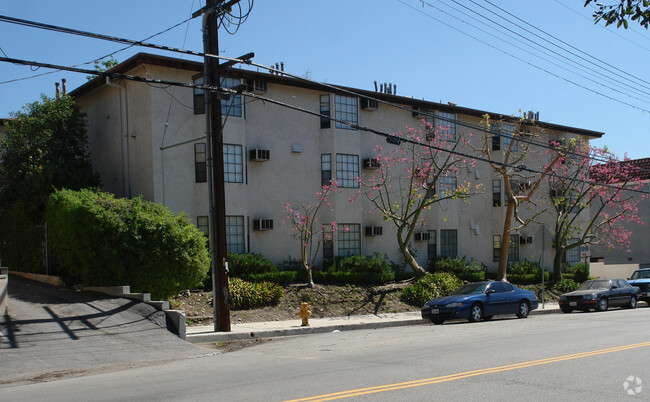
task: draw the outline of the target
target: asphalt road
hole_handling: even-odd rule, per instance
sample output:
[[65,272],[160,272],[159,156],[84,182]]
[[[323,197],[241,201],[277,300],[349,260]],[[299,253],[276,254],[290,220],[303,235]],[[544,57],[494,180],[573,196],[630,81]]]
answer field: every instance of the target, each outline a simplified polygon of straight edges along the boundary
[[123,298],[115,298],[93,292],[75,292],[71,289],[55,287],[15,276],[9,276],[9,307],[7,316],[0,316],[0,387],[4,387],[52,380],[63,377],[78,376],[155,364],[189,358],[211,352],[203,348],[188,344],[166,330],[164,313],[146,304]]
[[277,339],[235,352],[174,361],[169,363],[48,382],[0,389],[0,399],[61,401],[88,400],[100,401],[119,400],[193,400],[261,401],[350,399],[355,400],[482,400],[510,400],[525,401],[550,400],[605,401],[650,399],[650,366],[646,363],[650,355],[650,309],[643,303],[635,310],[613,310],[606,312],[538,315],[527,319],[505,318],[479,323],[455,322],[439,326],[429,325],[329,333]]

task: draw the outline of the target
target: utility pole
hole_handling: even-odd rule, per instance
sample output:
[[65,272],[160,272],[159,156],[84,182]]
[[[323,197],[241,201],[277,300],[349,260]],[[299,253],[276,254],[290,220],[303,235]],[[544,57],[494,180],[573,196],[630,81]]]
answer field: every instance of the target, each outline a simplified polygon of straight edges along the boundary
[[[210,211],[211,234],[213,299],[214,311],[214,331],[231,332],[229,303],[226,240],[225,202],[223,145],[223,132],[220,93],[212,90],[205,90],[206,110],[206,126],[210,154],[210,184],[211,188]],[[218,28],[219,18],[225,10],[241,0],[232,0],[226,3],[222,0],[207,0],[203,13],[204,54],[219,55],[218,36]],[[220,88],[219,58],[204,56],[205,85],[214,88]]]

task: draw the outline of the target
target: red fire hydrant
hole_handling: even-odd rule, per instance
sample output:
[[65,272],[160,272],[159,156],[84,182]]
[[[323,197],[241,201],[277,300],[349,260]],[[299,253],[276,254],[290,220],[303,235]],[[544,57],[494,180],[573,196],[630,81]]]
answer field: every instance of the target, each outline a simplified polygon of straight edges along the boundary
[[309,324],[308,320],[311,314],[311,312],[309,309],[309,304],[305,302],[304,301],[301,305],[300,310],[296,315],[301,317],[302,319],[302,326],[309,326]]

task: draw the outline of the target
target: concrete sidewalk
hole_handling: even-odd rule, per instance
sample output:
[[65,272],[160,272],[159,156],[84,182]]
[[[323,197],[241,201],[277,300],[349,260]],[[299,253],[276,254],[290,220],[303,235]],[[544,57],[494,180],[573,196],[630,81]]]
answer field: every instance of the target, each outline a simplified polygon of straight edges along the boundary
[[[187,327],[186,341],[194,343],[216,342],[249,339],[291,336],[340,331],[348,331],[362,329],[371,329],[401,326],[431,324],[429,320],[422,319],[419,311],[417,312],[342,317],[324,318],[313,318],[309,320],[310,325],[306,327],[301,326],[301,320],[298,316],[295,320],[281,321],[231,324],[231,332],[214,332],[213,325]],[[532,316],[543,314],[561,312],[557,303],[546,303],[544,308],[540,307],[529,314]]]

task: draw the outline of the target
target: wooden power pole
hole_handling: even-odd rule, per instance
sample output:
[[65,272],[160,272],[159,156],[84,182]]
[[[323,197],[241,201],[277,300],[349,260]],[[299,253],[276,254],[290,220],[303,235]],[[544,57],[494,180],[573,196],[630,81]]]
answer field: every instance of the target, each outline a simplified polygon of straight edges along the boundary
[[[211,190],[210,209],[212,264],[213,301],[214,307],[214,331],[231,332],[229,301],[229,291],[227,265],[224,172],[223,143],[223,133],[220,92],[206,89],[205,93],[206,105],[206,124],[207,134],[210,151],[210,182]],[[206,6],[203,10],[204,51],[206,55],[204,58],[205,84],[212,88],[220,88],[219,58],[206,56],[219,54],[218,35],[219,18],[230,6],[240,1],[207,0]]]

